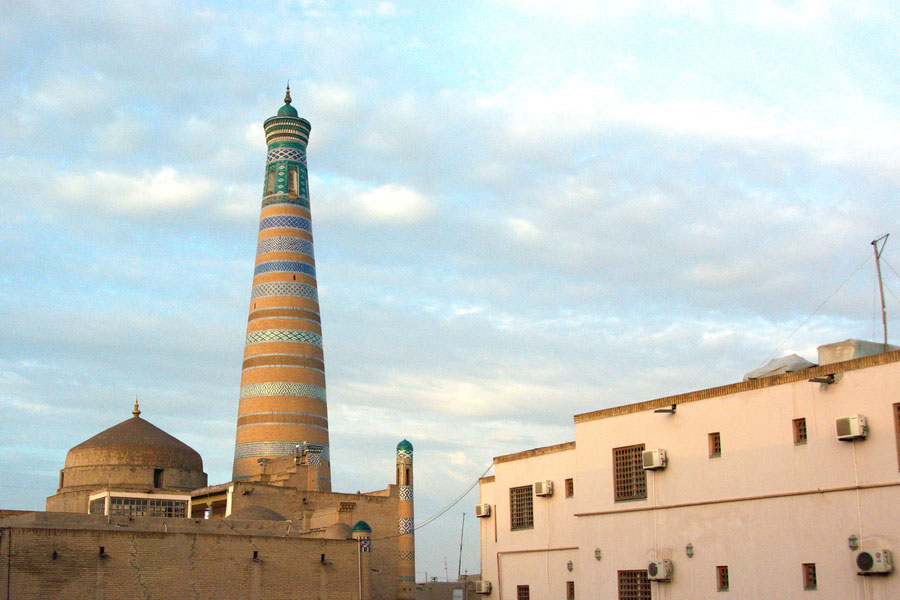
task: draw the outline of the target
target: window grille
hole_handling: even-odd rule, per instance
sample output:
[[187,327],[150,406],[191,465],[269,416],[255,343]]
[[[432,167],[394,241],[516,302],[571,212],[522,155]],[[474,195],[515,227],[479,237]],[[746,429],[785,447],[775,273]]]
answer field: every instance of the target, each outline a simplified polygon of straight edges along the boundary
[[517,585],[517,600],[530,600],[530,589],[528,585]]
[[569,478],[565,480],[565,497],[574,497],[574,478]]
[[804,585],[804,589],[809,590],[813,590],[817,589],[816,567],[815,563],[806,563],[802,565],[802,572]]
[[719,432],[708,433],[709,453],[709,457],[721,457],[721,438]]
[[566,586],[566,600],[575,600],[575,581],[567,581]]
[[717,588],[718,591],[727,591],[729,588],[729,580],[728,565],[716,566]]
[[520,529],[533,527],[533,494],[532,485],[510,488],[510,507],[511,529]]
[[651,588],[649,579],[646,570],[642,569],[640,570],[622,570],[618,571],[618,596],[619,600],[651,600]]
[[615,501],[647,498],[646,474],[643,468],[642,455],[644,444],[630,446],[613,449]]
[[793,419],[793,426],[794,444],[803,444],[807,443],[807,427],[805,418]]

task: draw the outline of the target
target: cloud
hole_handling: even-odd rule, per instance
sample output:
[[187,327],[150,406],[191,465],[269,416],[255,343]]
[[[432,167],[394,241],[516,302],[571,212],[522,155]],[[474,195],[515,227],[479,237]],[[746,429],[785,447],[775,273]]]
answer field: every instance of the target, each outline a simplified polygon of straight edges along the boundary
[[317,217],[326,224],[338,221],[404,227],[419,226],[435,216],[435,202],[411,188],[395,184],[386,184],[376,187],[365,187],[358,183],[348,181],[326,182],[314,176],[311,180],[311,193],[322,208],[318,210]]

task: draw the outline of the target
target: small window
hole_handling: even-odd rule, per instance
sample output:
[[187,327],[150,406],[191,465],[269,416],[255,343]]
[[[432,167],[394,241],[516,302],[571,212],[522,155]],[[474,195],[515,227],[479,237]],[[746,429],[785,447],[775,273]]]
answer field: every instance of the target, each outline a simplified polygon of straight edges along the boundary
[[575,600],[575,581],[567,581],[566,586],[566,600]]
[[805,418],[793,419],[793,428],[794,444],[807,444],[807,427]]
[[709,456],[710,458],[717,457],[721,457],[721,438],[719,432],[713,432],[708,434]]
[[533,527],[533,494],[532,485],[510,488],[510,508],[511,528],[512,530],[529,528]]
[[651,588],[646,569],[639,570],[632,570],[618,571],[618,600],[651,600]]
[[625,500],[642,499],[647,499],[646,473],[643,468],[642,455],[644,448],[644,444],[630,446],[613,449],[615,501]]
[[530,589],[528,585],[517,585],[517,600],[530,600]]
[[64,472],[62,471],[60,471],[59,480],[59,488],[63,488],[64,486]]
[[802,572],[804,588],[806,590],[813,590],[817,589],[816,567],[815,563],[804,563],[802,566]]
[[574,496],[574,478],[569,478],[565,480],[565,497],[569,498]]
[[153,488],[163,488],[163,469],[154,469],[153,478]]
[[895,422],[895,434],[897,446],[898,470],[900,470],[900,403],[895,403],[893,406],[893,410]]
[[270,194],[274,193],[275,189],[275,170],[271,169],[268,173],[266,188],[266,194]]
[[297,194],[297,185],[298,181],[297,176],[297,168],[289,168],[288,171],[288,193],[293,194]]
[[720,591],[729,591],[729,580],[728,565],[716,566],[717,590]]

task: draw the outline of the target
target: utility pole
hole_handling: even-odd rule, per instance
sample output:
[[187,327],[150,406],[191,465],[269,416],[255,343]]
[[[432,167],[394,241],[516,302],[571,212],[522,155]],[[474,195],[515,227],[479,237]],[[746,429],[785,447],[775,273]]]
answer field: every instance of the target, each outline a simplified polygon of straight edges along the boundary
[[[871,242],[875,255],[875,261],[880,293],[882,316],[884,338],[883,336],[883,352],[888,352],[888,346],[887,321],[883,285],[880,264],[880,258],[887,240],[890,234],[886,234]],[[881,249],[878,248],[878,242],[881,242]]]
[[463,550],[463,540],[465,517],[465,511],[462,514],[462,521],[460,539],[459,559],[458,566],[457,580],[458,582],[461,574],[461,558]]

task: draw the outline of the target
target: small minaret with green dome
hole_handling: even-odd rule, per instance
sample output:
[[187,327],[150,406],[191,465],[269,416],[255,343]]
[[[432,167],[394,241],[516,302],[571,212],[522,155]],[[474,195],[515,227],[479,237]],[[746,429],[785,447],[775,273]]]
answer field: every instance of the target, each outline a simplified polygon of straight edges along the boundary
[[413,446],[409,441],[404,439],[397,445],[396,454],[397,482],[399,498],[398,507],[398,559],[397,570],[398,576],[396,600],[415,600],[415,548],[414,525],[413,484]]

